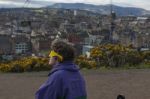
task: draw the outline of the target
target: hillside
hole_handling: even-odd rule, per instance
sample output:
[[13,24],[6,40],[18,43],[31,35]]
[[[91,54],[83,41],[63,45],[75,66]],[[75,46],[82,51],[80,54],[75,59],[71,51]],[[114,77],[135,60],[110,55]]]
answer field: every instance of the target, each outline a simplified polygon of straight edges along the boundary
[[[46,7],[51,8],[58,8],[69,9],[73,9],[86,10],[102,14],[109,14],[110,12],[111,5],[110,4],[106,5],[94,5],[90,4],[78,3],[58,3],[54,4]],[[118,14],[116,15],[122,16],[133,15],[137,16],[150,15],[150,11],[140,8],[128,7],[124,7],[113,5],[112,4],[113,11],[114,11]]]

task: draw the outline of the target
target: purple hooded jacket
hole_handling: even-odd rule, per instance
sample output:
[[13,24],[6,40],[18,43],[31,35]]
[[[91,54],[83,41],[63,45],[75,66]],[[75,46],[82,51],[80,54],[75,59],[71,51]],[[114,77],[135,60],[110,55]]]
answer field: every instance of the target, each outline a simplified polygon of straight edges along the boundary
[[79,70],[76,65],[73,62],[69,61],[65,61],[67,62],[60,63],[54,66],[54,67],[49,74],[49,78],[48,79],[39,89],[36,93],[35,95],[35,99],[87,99],[86,89],[85,84],[85,82],[79,71]]

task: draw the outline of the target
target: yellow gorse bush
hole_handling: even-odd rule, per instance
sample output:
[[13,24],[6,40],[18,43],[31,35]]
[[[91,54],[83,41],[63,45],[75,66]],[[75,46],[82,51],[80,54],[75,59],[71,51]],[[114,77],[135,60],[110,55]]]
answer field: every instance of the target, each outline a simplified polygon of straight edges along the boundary
[[0,71],[3,72],[22,72],[33,71],[37,71],[50,70],[51,65],[50,67],[48,64],[48,59],[46,58],[40,58],[30,57],[26,57],[28,58],[24,58],[22,59],[9,62],[0,64]]
[[[92,49],[91,49],[90,53],[90,57],[87,58],[85,55],[81,55],[75,59],[75,61],[79,66],[81,68],[85,68],[89,69],[103,67],[105,66],[110,67],[120,67],[125,66],[127,65],[136,67],[137,65],[142,63],[146,64],[147,67],[150,67],[150,51],[140,52],[132,48],[131,46],[127,47],[120,45],[121,44],[116,45],[110,44],[106,44],[108,45],[101,45],[97,46]],[[51,68],[52,67],[48,65],[48,58],[47,58],[27,57],[25,58],[24,58],[17,60],[5,63],[0,63],[0,72],[24,72],[37,71],[41,71],[50,70]]]
[[0,71],[5,72],[9,72],[11,70],[11,66],[8,64],[0,64]]
[[150,51],[144,52],[136,51],[138,50],[134,49],[130,46],[126,47],[119,44],[107,44],[105,45],[101,45],[97,46],[92,49],[91,48],[90,54],[90,58],[87,58],[84,56],[83,55],[78,57],[77,60],[77,64],[82,68],[87,68],[104,67],[104,66],[111,67],[122,67],[127,65],[136,67],[137,66],[142,63],[144,63],[149,64],[150,62]]

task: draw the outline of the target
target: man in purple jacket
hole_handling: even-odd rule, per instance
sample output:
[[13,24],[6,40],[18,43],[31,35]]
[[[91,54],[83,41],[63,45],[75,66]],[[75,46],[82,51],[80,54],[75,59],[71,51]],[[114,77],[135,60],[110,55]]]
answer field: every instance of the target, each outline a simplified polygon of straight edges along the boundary
[[48,79],[39,89],[36,93],[35,95],[35,99],[87,99],[86,89],[85,84],[85,82],[77,67],[74,63],[75,52],[73,47],[69,44],[63,41],[59,40],[55,40],[52,44],[51,48],[52,50],[50,54],[50,59],[49,64],[54,66],[53,67],[53,68],[49,74],[49,78]]

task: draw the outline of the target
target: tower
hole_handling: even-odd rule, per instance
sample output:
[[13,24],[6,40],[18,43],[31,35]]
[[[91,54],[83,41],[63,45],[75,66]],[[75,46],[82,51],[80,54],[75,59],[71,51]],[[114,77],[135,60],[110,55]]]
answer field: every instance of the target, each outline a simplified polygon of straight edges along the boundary
[[116,15],[115,11],[113,11],[113,7],[112,0],[110,0],[110,30],[109,39],[110,43],[114,43],[114,39],[113,35],[115,27],[115,23]]

